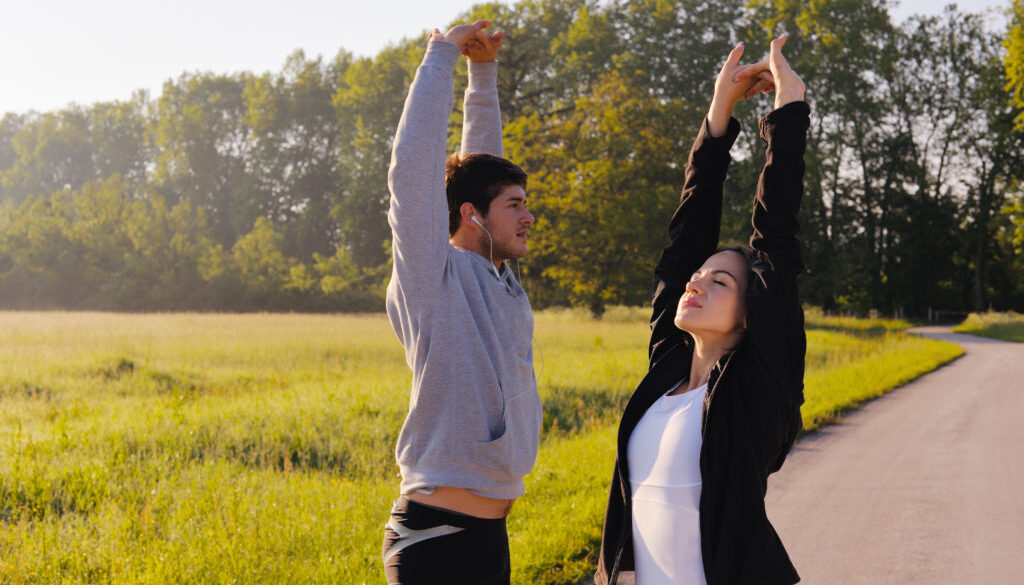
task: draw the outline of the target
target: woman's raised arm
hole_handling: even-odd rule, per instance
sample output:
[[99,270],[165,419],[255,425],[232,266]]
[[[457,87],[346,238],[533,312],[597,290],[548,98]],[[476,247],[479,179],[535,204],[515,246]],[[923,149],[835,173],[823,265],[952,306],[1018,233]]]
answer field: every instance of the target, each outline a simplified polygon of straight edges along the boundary
[[729,151],[739,132],[739,123],[730,116],[738,100],[774,89],[770,73],[765,69],[742,76],[737,75],[754,65],[739,66],[744,47],[741,42],[730,53],[717,76],[714,95],[708,115],[701,127],[691,149],[679,205],[668,226],[669,242],[655,268],[656,286],[653,299],[652,332],[648,357],[655,362],[658,348],[671,346],[667,341],[680,338],[683,334],[674,324],[675,311],[689,277],[717,248],[720,231],[722,207],[722,189],[730,159]]

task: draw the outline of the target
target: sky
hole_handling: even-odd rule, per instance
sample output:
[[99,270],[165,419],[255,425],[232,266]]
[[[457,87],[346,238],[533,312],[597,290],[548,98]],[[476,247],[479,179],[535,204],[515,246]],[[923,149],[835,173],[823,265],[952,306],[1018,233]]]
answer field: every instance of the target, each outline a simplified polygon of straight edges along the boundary
[[[371,56],[387,45],[436,27],[443,28],[471,6],[474,0],[245,0],[176,0],[172,3],[131,0],[14,0],[6,3],[0,23],[0,112],[54,111],[74,103],[86,105],[99,101],[128,100],[136,89],[147,89],[156,98],[164,82],[188,71],[249,72],[279,71],[288,55],[300,48],[311,58],[319,54],[330,60],[342,47],[359,56]],[[905,0],[891,13],[898,22],[911,13],[938,13],[945,2],[929,0]],[[1007,6],[1011,0],[970,0],[959,5],[972,9]]]

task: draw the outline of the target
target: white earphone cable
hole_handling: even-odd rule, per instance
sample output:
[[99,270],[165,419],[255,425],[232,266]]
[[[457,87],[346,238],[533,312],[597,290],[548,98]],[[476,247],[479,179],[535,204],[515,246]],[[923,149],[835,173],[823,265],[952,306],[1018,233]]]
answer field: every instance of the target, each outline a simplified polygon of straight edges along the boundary
[[[501,277],[493,261],[493,238],[485,226],[473,215],[473,221],[484,231],[488,238],[489,242],[489,255],[490,265],[496,277],[501,281]],[[537,376],[538,381],[543,378],[544,368],[544,358],[542,349],[535,335],[533,335],[532,342],[540,359],[540,372]],[[517,257],[516,262],[516,269],[519,283],[522,287],[522,281],[521,262]]]

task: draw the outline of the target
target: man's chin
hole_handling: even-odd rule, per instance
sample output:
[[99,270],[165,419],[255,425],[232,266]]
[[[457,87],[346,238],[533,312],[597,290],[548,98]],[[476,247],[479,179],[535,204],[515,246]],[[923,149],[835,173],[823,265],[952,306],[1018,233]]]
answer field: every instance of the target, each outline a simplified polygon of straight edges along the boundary
[[519,244],[521,245],[511,246],[508,251],[507,258],[510,259],[515,259],[517,260],[524,257],[528,254],[529,249],[526,244]]

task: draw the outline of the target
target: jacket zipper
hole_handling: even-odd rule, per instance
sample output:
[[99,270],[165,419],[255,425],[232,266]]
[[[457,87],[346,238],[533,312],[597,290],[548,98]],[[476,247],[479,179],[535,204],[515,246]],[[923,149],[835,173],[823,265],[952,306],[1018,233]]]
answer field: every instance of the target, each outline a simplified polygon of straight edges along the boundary
[[708,400],[708,404],[702,420],[702,432],[701,457],[703,454],[703,448],[707,427],[707,421],[710,417],[710,412],[711,406],[714,401],[714,395],[721,380],[735,353],[733,350],[729,355],[714,382],[713,387],[709,385]]
[[[704,464],[703,464],[706,441],[707,422],[710,418],[710,412],[712,404],[714,401],[714,395],[721,380],[735,353],[733,350],[729,355],[722,367],[713,385],[709,384],[708,390],[707,407],[702,420],[702,430],[701,434],[702,438],[699,459],[699,466],[703,482]],[[706,580],[708,585],[712,585],[718,580],[709,577],[707,564],[705,565],[704,570]],[[703,543],[701,549],[702,561],[703,559]],[[703,500],[703,488],[702,490],[701,501]],[[699,512],[699,503],[698,505],[698,514]]]

